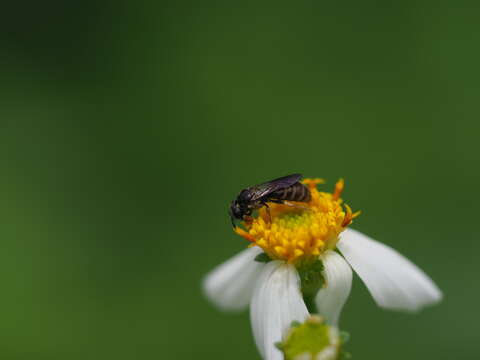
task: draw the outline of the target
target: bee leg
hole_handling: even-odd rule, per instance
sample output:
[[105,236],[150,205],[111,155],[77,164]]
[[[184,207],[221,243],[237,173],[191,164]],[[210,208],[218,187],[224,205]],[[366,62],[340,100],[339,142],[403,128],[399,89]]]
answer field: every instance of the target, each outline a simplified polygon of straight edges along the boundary
[[310,210],[309,208],[299,205],[291,203],[285,200],[273,199],[269,199],[269,202],[276,203],[276,204],[280,204],[305,210]]
[[245,217],[244,215],[244,220],[245,224],[250,225],[253,221],[253,217],[246,215]]
[[283,201],[282,204],[284,204],[284,205],[300,209],[305,210],[312,210],[307,207],[306,207],[299,205],[291,203],[287,201]]
[[283,200],[273,199],[269,199],[268,201],[273,203],[280,204],[284,204],[284,201]]
[[270,209],[267,203],[262,204],[266,207],[267,215],[268,213],[269,223],[271,223],[272,222],[271,217]]

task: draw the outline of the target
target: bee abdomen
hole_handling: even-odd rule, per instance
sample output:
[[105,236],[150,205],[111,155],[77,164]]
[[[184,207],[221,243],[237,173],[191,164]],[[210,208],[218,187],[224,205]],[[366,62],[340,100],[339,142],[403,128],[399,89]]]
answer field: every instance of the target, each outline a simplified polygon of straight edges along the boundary
[[310,201],[311,197],[309,189],[304,185],[298,182],[293,185],[272,193],[272,198],[276,198],[280,200],[286,200],[302,202],[306,202]]

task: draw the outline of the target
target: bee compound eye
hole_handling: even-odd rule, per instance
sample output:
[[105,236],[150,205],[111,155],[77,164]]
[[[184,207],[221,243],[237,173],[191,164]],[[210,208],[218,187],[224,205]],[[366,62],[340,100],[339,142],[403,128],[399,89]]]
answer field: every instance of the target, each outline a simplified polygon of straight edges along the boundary
[[251,192],[245,189],[244,191],[243,189],[239,195],[239,200],[244,201],[248,201],[250,200],[252,196]]

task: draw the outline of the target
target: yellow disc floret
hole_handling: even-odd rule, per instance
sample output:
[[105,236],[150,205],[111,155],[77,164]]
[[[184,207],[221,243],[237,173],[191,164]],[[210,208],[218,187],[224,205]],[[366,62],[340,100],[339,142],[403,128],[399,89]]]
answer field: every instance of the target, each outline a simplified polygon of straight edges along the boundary
[[303,183],[308,186],[311,194],[311,199],[308,203],[302,202],[287,202],[283,204],[268,203],[269,211],[263,206],[259,211],[258,217],[252,218],[245,222],[245,230],[238,227],[234,230],[240,235],[252,243],[252,246],[260,246],[271,259],[283,260],[294,263],[316,257],[326,250],[335,248],[339,235],[352,221],[359,213],[354,214],[348,205],[344,205],[340,197],[344,187],[344,183],[342,179],[337,182],[333,193],[319,192],[315,186],[324,182],[320,179],[304,179]]

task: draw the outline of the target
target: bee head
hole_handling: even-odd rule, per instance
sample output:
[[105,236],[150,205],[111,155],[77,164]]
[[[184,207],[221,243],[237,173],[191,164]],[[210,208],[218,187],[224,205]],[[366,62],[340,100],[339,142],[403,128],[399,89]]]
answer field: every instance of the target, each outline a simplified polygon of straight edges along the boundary
[[238,196],[237,200],[236,201],[238,202],[247,203],[251,201],[252,197],[252,192],[247,189],[243,189]]
[[240,204],[237,200],[233,200],[231,203],[229,211],[230,216],[232,219],[232,223],[234,219],[236,219],[241,220],[245,214],[245,212],[243,208],[242,208]]

